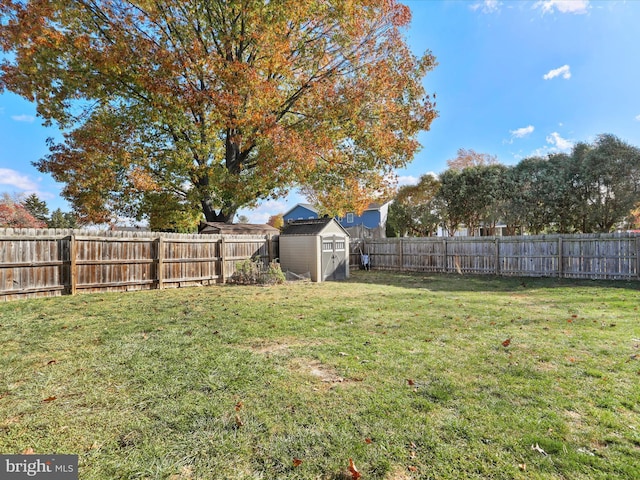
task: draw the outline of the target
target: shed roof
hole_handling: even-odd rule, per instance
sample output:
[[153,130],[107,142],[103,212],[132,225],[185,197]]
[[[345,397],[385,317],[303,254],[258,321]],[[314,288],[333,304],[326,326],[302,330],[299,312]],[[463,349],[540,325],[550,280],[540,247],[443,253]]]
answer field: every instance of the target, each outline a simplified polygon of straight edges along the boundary
[[325,218],[297,220],[287,222],[282,231],[281,235],[318,235],[332,222],[336,225],[349,237],[348,233],[334,218],[324,217]]
[[280,233],[278,229],[266,224],[230,224],[222,222],[201,222],[199,229],[199,234],[217,234],[240,235],[276,235]]

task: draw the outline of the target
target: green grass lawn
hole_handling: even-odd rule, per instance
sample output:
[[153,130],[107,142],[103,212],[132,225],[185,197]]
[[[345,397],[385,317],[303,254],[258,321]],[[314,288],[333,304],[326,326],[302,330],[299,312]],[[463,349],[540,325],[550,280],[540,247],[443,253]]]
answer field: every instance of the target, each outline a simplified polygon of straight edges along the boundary
[[554,479],[640,479],[640,283],[578,282],[538,279],[414,275],[356,271],[348,282],[260,287],[223,286],[117,294],[84,295],[0,303],[0,453],[13,454],[32,449],[36,453],[79,454],[80,479],[346,479],[350,457],[365,479],[455,478]]

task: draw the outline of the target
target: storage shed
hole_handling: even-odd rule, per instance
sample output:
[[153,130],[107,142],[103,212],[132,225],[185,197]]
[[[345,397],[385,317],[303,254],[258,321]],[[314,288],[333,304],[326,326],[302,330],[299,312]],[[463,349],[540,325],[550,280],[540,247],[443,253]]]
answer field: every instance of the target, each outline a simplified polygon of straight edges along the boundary
[[319,282],[330,280],[342,280],[349,277],[349,235],[339,223],[333,218],[321,218],[290,221],[285,226],[279,238],[280,246],[280,264],[283,272],[292,272],[298,275],[309,274],[312,281]]

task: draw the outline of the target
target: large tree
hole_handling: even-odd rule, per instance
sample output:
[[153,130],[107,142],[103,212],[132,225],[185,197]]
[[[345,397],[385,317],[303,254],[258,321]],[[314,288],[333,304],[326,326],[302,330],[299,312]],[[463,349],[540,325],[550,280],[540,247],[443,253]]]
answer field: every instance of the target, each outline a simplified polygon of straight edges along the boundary
[[[357,207],[366,196],[382,187],[392,171],[409,161],[418,147],[417,132],[428,129],[436,113],[421,81],[436,62],[430,52],[417,59],[410,51],[400,31],[410,22],[410,10],[394,0],[33,0],[0,0],[0,47],[8,54],[0,70],[0,90],[7,89],[36,102],[39,115],[48,123],[58,124],[64,131],[64,142],[50,145],[51,154],[37,163],[39,169],[66,184],[63,194],[80,214],[94,221],[106,220],[113,211],[140,217],[153,199],[171,197],[184,208],[201,209],[207,221],[231,221],[238,208],[253,205],[259,200],[284,194],[294,185],[307,185],[318,191],[335,193],[336,201],[349,197]],[[341,202],[339,210],[348,210],[350,205]]]
[[441,184],[434,175],[426,174],[421,176],[416,185],[408,185],[400,187],[390,207],[387,222],[387,236],[412,236],[421,237],[436,234],[440,219],[437,202],[437,194]]
[[34,192],[25,198],[20,202],[25,209],[34,217],[38,220],[42,222],[48,222],[49,218],[49,209],[46,204],[46,202],[41,200]]
[[640,148],[633,146],[610,134],[602,134],[592,144],[580,143],[573,148],[572,159],[577,180],[576,187],[580,189],[582,198],[580,227],[583,232],[608,232],[627,218],[634,207],[640,200]]

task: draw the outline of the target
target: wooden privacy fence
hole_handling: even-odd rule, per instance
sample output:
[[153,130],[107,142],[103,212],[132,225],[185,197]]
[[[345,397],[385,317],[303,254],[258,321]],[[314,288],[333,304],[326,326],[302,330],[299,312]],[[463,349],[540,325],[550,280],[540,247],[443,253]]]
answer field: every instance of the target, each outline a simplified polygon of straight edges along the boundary
[[351,265],[357,266],[359,261],[359,251],[370,254],[371,269],[385,270],[517,276],[536,276],[572,278],[631,280],[640,280],[640,235],[628,233],[608,234],[519,236],[515,237],[441,237],[372,239],[358,240],[357,248],[352,241]]
[[277,237],[238,235],[231,236],[211,235],[191,235],[139,232],[90,232],[78,230],[0,229],[0,300],[90,292],[137,290],[223,283],[235,273],[235,266],[239,261],[258,258],[265,262],[274,260],[277,256]]

